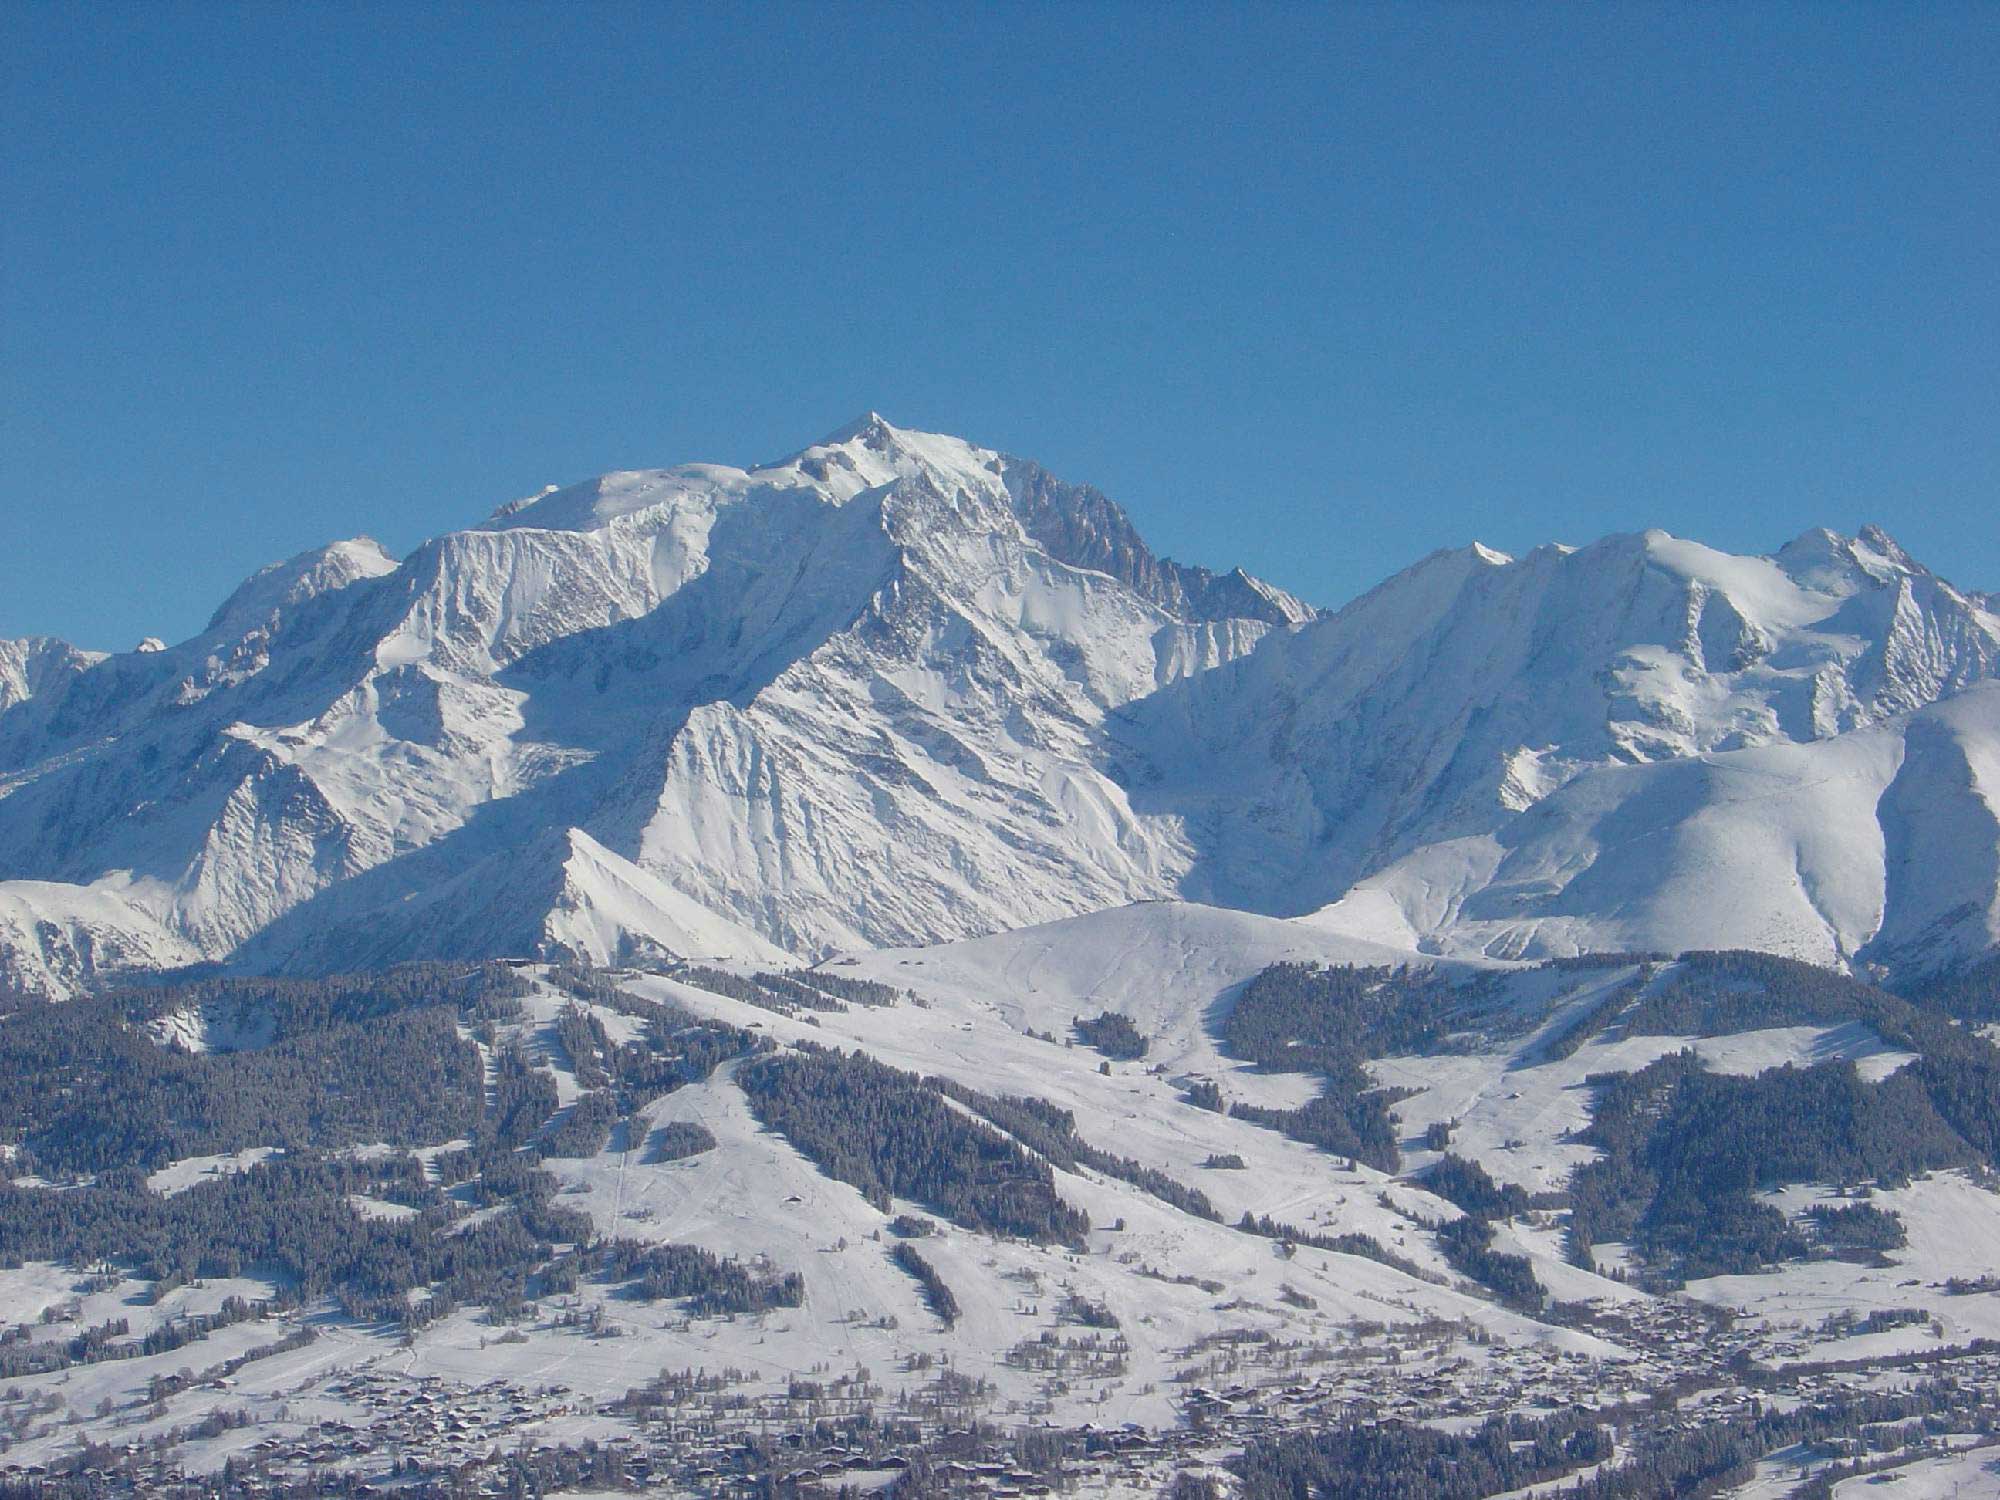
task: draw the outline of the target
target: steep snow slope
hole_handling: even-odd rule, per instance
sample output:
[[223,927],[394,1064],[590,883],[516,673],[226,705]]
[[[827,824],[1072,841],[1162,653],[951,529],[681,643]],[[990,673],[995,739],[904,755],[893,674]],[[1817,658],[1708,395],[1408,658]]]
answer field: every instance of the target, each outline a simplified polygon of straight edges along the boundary
[[972,1004],[1017,1031],[1065,1034],[1076,1016],[1110,1010],[1128,1015],[1153,1041],[1148,1061],[1170,1060],[1173,1065],[1246,1071],[1222,1062],[1210,1029],[1214,1009],[1235,987],[1275,963],[1402,964],[1413,958],[1407,946],[1378,944],[1299,920],[1286,920],[1178,901],[1152,901],[926,949],[889,949],[841,958],[836,971],[862,976]]
[[[1309,910],[1399,857],[1442,841],[1488,835],[1593,767],[1663,764],[1742,748],[1821,742],[1923,706],[1993,675],[2000,662],[2000,621],[1871,530],[1852,540],[1811,532],[1770,558],[1736,558],[1658,532],[1609,538],[1583,550],[1547,546],[1517,561],[1479,546],[1433,556],[1328,618],[1270,642],[1250,658],[1153,696],[1118,719],[1139,805],[1183,812],[1199,853],[1186,894],[1278,912]],[[1700,804],[1699,771],[1688,772],[1689,812]]]
[[1588,951],[1677,951],[1695,946],[1760,948],[1839,967],[1858,960],[1902,972],[1920,972],[1983,954],[2000,940],[2000,684],[1984,683],[1931,707],[1831,739],[1591,770],[1490,833],[1443,842],[1407,856],[1367,879],[1313,920],[1329,929],[1441,952],[1536,957]]
[[710,464],[617,473],[515,502],[396,561],[362,538],[263,569],[190,642],[95,659],[48,641],[0,643],[0,889],[51,917],[9,927],[10,972],[47,994],[162,954],[309,971],[412,956],[664,954],[754,958],[955,939],[1170,895],[1283,916],[1352,894],[1335,927],[1450,951],[1557,952],[1605,941],[1746,942],[1835,961],[1979,952],[1994,938],[1988,714],[1931,712],[2000,670],[2000,621],[1881,536],[1809,533],[1771,558],[1735,558],[1655,532],[1510,559],[1478,546],[1430,558],[1328,618],[1267,584],[1158,559],[1105,496],[957,438],[900,430],[873,414],[796,455],[752,470]]
[[198,961],[201,956],[191,945],[146,916],[113,885],[84,887],[32,881],[0,882],[0,991],[46,996],[67,995],[98,980],[138,971],[176,968]]
[[873,415],[790,459],[752,471],[709,465],[615,474],[502,507],[483,527],[434,539],[398,565],[368,541],[337,544],[257,574],[190,643],[111,658],[21,697],[0,723],[0,878],[119,885],[134,927],[161,929],[196,955],[306,968],[428,953],[673,951],[738,957],[961,935],[1170,891],[1189,859],[1175,819],[1137,818],[1096,750],[1105,711],[1250,650],[1268,630],[1312,615],[1282,591],[1157,560],[1105,498],[960,440],[897,430]]
[[38,693],[59,688],[64,679],[87,670],[102,657],[98,654],[83,651],[54,637],[30,637],[21,639],[0,639],[0,716]]

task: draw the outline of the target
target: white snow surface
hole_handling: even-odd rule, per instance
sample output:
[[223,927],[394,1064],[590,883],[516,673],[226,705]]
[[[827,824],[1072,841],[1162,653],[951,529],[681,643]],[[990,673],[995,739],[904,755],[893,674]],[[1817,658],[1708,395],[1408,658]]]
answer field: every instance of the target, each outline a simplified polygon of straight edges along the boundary
[[[169,649],[89,661],[55,643],[10,643],[0,655],[0,887],[25,909],[57,904],[47,887],[92,888],[45,924],[25,915],[5,932],[14,983],[59,996],[103,973],[206,958],[301,970],[423,954],[564,953],[600,960],[630,951],[749,957],[961,936],[1169,892],[1189,858],[1177,818],[1140,817],[1106,763],[1101,726],[1108,710],[1251,650],[1264,635],[1312,612],[1255,581],[1176,572],[1137,546],[1116,507],[1038,477],[1040,543],[1026,531],[1011,486],[1031,467],[952,438],[899,430],[874,415],[789,459],[749,471],[712,465],[616,474],[506,507],[483,527],[428,541],[400,564],[363,539],[266,568],[235,593],[200,636]],[[1189,603],[1197,584],[1241,615]]]
[[1414,852],[1364,880],[1314,919],[1328,928],[1439,952],[1542,958],[1589,951],[1679,951],[1695,948],[1756,948],[1841,968],[1860,960],[1890,968],[1930,968],[1984,954],[2000,939],[2000,816],[2000,684],[1979,683],[1942,702],[1819,742],[1774,745],[1587,771],[1493,832],[1446,841]]
[[[1736,558],[1656,531],[1510,559],[1479,546],[1433,555],[1332,616],[1271,640],[1251,656],[1134,704],[1120,721],[1145,770],[1146,806],[1176,806],[1195,831],[1202,856],[1183,893],[1283,913],[1313,910],[1365,885],[1341,923],[1398,942],[1429,938],[1452,950],[1560,952],[1612,942],[1662,845],[1723,846],[1743,871],[1742,890],[1776,873],[1789,888],[1821,878],[1791,871],[1792,854],[1814,857],[1796,820],[1843,819],[1818,840],[1860,867],[1856,885],[1741,907],[1736,886],[1682,925],[1711,947],[1726,940],[1835,957],[1877,939],[1886,899],[1895,929],[1907,889],[1895,849],[1899,803],[1870,818],[1867,799],[1896,778],[1914,713],[1928,736],[1906,803],[1950,790],[1974,826],[1993,822],[1983,785],[1967,785],[1957,746],[1989,741],[1989,715],[1922,716],[1929,707],[1988,680],[2000,663],[2000,621],[1871,529],[1852,539],[1811,532],[1770,558]],[[1961,893],[1991,903],[1990,836],[1944,867]],[[1740,855],[1708,826],[1711,809],[1756,797],[1784,807],[1765,827],[1724,811],[1731,834],[1756,834]],[[1609,836],[1650,845],[1616,862],[1603,856]],[[1522,880],[1471,911],[1468,902],[1520,868]],[[1908,914],[1921,928],[1941,914],[1928,898]],[[1577,834],[1547,826],[1584,821],[1610,826]],[[1716,928],[1719,907],[1740,916],[1727,934]],[[1879,732],[1851,750],[1844,741],[1874,726]],[[1392,867],[1386,891],[1364,882]]]
[[1657,532],[1509,557],[1477,545],[1429,558],[1331,616],[1242,573],[1212,574],[1155,557],[1105,496],[961,439],[900,429],[872,413],[794,456],[753,468],[705,464],[617,473],[516,502],[397,561],[366,538],[331,544],[256,573],[191,641],[100,658],[48,639],[0,642],[0,982],[55,998],[138,971],[211,960],[304,973],[414,957],[565,955],[602,963],[659,955],[752,960],[950,941],[1171,896],[1283,917],[1325,908],[1327,929],[1403,950],[1510,957],[1608,947],[1758,946],[1831,963],[1918,967],[1987,951],[2000,937],[2000,822],[1994,813],[2000,620],[1879,534],[1809,533],[1769,558],[1737,558]]
[[[739,1370],[758,1392],[863,1367],[915,1386],[910,1360],[928,1354],[994,1383],[996,1418],[1170,1425],[1218,1339],[1274,1340],[1226,1377],[1260,1387],[1330,1373],[1398,1339],[1437,1338],[1462,1382],[1512,1375],[1531,1393],[1558,1374],[1605,1392],[1663,1370],[1643,1323],[1604,1335],[1548,1324],[1502,1308],[1451,1270],[1430,1231],[1459,1212],[1424,1188],[1426,1126],[1451,1121],[1451,1149],[1532,1190],[1559,1189],[1594,1149],[1577,1141],[1593,1073],[1636,1069],[1685,1045],[1730,1074],[1847,1057],[1876,1079],[1909,1061],[1864,1025],[1792,1026],[1707,1038],[1625,1036],[1615,1027],[1558,1059],[1549,1043],[1641,974],[1639,964],[1535,969],[1491,958],[1416,958],[1486,994],[1499,1020],[1484,1043],[1372,1065],[1380,1082],[1397,1087],[1403,1170],[1392,1177],[1186,1100],[1189,1082],[1209,1079],[1232,1101],[1296,1105],[1300,1079],[1266,1073],[1220,1054],[1214,1031],[1243,983],[1274,962],[1403,963],[1413,958],[1317,923],[1161,899],[948,944],[834,955],[824,972],[893,986],[896,1003],[785,1016],[637,967],[608,976],[625,991],[755,1030],[772,1041],[858,1049],[895,1067],[995,1094],[1028,1094],[1071,1112],[1079,1138],[1208,1195],[1218,1218],[1207,1221],[1098,1170],[1056,1171],[1056,1189],[1093,1224],[1082,1248],[1011,1242],[946,1223],[920,1244],[963,1310],[955,1327],[942,1327],[889,1256],[892,1216],[930,1211],[909,1201],[881,1210],[761,1125],[736,1081],[737,1063],[651,1101],[592,1157],[544,1162],[603,1235],[698,1246],[804,1276],[803,1305],[743,1317],[703,1318],[622,1297],[592,1280],[530,1312],[504,1342],[471,1310],[444,1317],[404,1341],[393,1327],[357,1327],[323,1306],[309,1311],[322,1337],[306,1350],[243,1368],[235,1387],[176,1400],[172,1420],[185,1423],[210,1401],[249,1404],[265,1425],[352,1414],[323,1383],[338,1370],[476,1386],[496,1377],[565,1384],[579,1401],[607,1402],[660,1369]],[[1928,1325],[1841,1341],[1812,1333],[1831,1311],[1935,1305],[1947,1339],[2000,1336],[2000,1295],[1939,1296],[1941,1281],[1986,1275],[2000,1251],[2000,1196],[1968,1174],[1942,1171],[1875,1194],[1910,1232],[1886,1268],[1823,1260],[1692,1284],[1688,1292],[1832,1356],[1936,1345]],[[31,1380],[31,1391],[61,1387],[71,1412],[138,1405],[153,1374],[218,1362],[274,1338],[279,1329],[244,1325],[214,1333],[197,1350],[106,1362]],[[1644,1319],[1672,1301],[1566,1263],[1561,1210],[1539,1209],[1498,1226],[1498,1249],[1525,1255],[1553,1299],[1596,1303]],[[1053,1384],[1008,1354],[1046,1334],[1081,1336],[1058,1312],[1069,1293],[1110,1309],[1126,1354],[1118,1368]],[[572,1000],[545,971],[528,970],[534,993],[493,1034],[553,1073],[561,1107],[584,1090],[556,1027]],[[0,1273],[0,1310],[22,1321],[69,1294],[77,1273],[43,1265]],[[252,1014],[171,1012],[156,1033],[170,1045],[257,1045]],[[1072,1022],[1108,1008],[1128,1014],[1150,1042],[1141,1061],[1112,1063],[1072,1038]],[[1246,1212],[1320,1235],[1366,1234],[1407,1265],[1276,1242],[1233,1227]],[[148,1179],[156,1192],[183,1193],[270,1155],[260,1149],[174,1161]],[[670,1120],[702,1124],[717,1144],[678,1161],[648,1160],[648,1136]],[[595,1341],[556,1314],[595,1305],[622,1336]],[[75,1432],[53,1425],[14,1450],[23,1462],[42,1462]],[[1802,1213],[1830,1190],[1803,1184],[1769,1196],[1786,1213]],[[635,1033],[634,1016],[584,1001],[615,1042]],[[408,1212],[372,1197],[354,1205],[372,1218]],[[1340,1354],[1340,1363],[1300,1365],[1285,1350]],[[106,1314],[87,1296],[63,1329]],[[751,955],[718,963],[748,974],[770,960]],[[125,1286],[93,1296],[143,1301]]]

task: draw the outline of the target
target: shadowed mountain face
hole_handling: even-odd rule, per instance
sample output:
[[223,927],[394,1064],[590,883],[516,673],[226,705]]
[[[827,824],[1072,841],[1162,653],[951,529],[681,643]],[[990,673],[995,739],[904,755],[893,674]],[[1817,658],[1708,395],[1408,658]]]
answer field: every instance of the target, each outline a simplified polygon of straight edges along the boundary
[[791,458],[753,471],[706,465],[612,475],[503,507],[481,527],[433,539],[400,563],[367,541],[340,543],[258,573],[187,643],[99,659],[46,640],[0,643],[0,980],[54,996],[112,972],[216,961],[312,971],[417,956],[565,953],[597,962],[635,953],[757,957],[948,940],[1171,894],[1287,916],[1339,902],[1323,920],[1407,947],[1527,953],[1736,941],[1827,959],[1913,964],[1994,945],[1994,831],[1987,681],[2000,658],[2000,622],[1879,535],[1808,534],[1771,559],[1733,558],[1656,532],[1509,559],[1479,547],[1431,557],[1330,617],[1240,572],[1219,575],[1156,557],[1106,496],[953,438],[898,430],[873,415]]

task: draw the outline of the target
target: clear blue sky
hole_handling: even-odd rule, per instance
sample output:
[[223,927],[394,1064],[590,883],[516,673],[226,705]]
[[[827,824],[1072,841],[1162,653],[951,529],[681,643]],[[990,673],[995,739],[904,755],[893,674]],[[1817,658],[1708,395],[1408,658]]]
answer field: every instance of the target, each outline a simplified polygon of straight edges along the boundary
[[2000,587],[2000,5],[1133,7],[60,4],[12,0],[0,17],[0,635],[50,631],[102,648],[192,633],[238,578],[267,560],[362,531],[400,551],[514,496],[616,467],[773,458],[867,410],[1035,457],[1122,500],[1157,546],[1187,561],[1250,567],[1320,602],[1339,602],[1432,548],[1476,538],[1511,549],[1655,524],[1736,549],[1769,550],[1809,525],[1881,522],[1951,578]]

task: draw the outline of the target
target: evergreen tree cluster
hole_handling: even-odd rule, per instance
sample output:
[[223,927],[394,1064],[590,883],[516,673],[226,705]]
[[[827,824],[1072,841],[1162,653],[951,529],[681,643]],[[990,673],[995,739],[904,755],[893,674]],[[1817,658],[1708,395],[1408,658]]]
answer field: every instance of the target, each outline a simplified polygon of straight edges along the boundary
[[[253,1305],[241,1297],[231,1296],[213,1313],[184,1315],[159,1325],[138,1339],[129,1338],[129,1322],[123,1318],[108,1320],[66,1340],[42,1341],[0,1336],[0,1379],[48,1373],[109,1360],[137,1358],[172,1352],[217,1330],[269,1314],[268,1304]],[[7,1335],[25,1334],[26,1328],[7,1329]]]
[[675,1011],[648,1011],[639,1037],[614,1045],[602,1021],[592,1012],[572,1004],[557,1016],[556,1032],[584,1091],[569,1110],[558,1116],[539,1142],[541,1153],[548,1158],[588,1158],[604,1150],[619,1121],[636,1115],[646,1104],[689,1083],[706,1079],[721,1061],[750,1053],[757,1045],[752,1033],[718,1023],[699,1021]]
[[790,1016],[800,1011],[840,1012],[852,1005],[879,1007],[895,1005],[904,995],[890,985],[816,969],[799,969],[781,972],[759,971],[747,977],[699,964],[683,964],[670,971],[673,978],[752,1006]]
[[1072,1026],[1080,1040],[1113,1060],[1136,1060],[1142,1058],[1148,1049],[1148,1040],[1137,1028],[1131,1017],[1123,1013],[1106,1010],[1094,1018],[1076,1017]]
[[660,1163],[686,1159],[713,1149],[717,1146],[716,1138],[706,1127],[696,1122],[668,1121],[655,1128],[648,1140],[645,1159],[649,1163]]
[[1866,1203],[1856,1203],[1842,1205],[1816,1205],[1806,1212],[1817,1233],[1823,1249],[1838,1257],[1874,1261],[1886,1251],[1902,1247],[1907,1238],[1903,1225],[1896,1216]]
[[[122,1263],[154,1281],[259,1273],[275,1280],[297,1301],[337,1292],[349,1312],[370,1321],[409,1321],[405,1292],[435,1286],[434,1312],[451,1305],[518,1302],[532,1268],[550,1258],[554,1242],[590,1240],[588,1217],[553,1205],[554,1180],[524,1162],[512,1183],[498,1170],[479,1178],[480,1199],[510,1210],[461,1228],[459,1210],[425,1179],[420,1164],[407,1156],[361,1161],[303,1155],[270,1159],[249,1170],[205,1181],[169,1198],[150,1192],[137,1171],[108,1172],[92,1185],[58,1193],[0,1184],[0,1264],[45,1260]],[[375,1217],[356,1211],[354,1195],[370,1196],[417,1209],[406,1217]]]
[[738,1262],[695,1247],[682,1245],[650,1245],[627,1240],[613,1240],[596,1248],[590,1255],[591,1269],[609,1281],[631,1284],[631,1295],[643,1300],[685,1300],[697,1315],[753,1314],[779,1308],[796,1308],[803,1302],[804,1280],[798,1272],[754,1273]]
[[1349,1064],[1339,1073],[1322,1073],[1320,1094],[1297,1108],[1287,1109],[1233,1102],[1229,1115],[1275,1131],[1338,1156],[1350,1158],[1386,1172],[1396,1172],[1402,1165],[1395,1123],[1390,1114],[1391,1095],[1374,1088],[1372,1081],[1358,1064]]
[[[468,1134],[480,1116],[484,1083],[478,1050],[457,1033],[461,1020],[489,1007],[495,996],[459,982],[432,990],[428,967],[362,978],[319,981],[211,981],[201,985],[92,998],[16,1012],[0,1030],[0,1136],[22,1143],[25,1163],[47,1174],[98,1172],[126,1166],[156,1168],[186,1156],[220,1154],[257,1145],[330,1148],[374,1142],[433,1144]],[[253,1051],[193,1053],[156,1041],[147,1024],[178,1009],[226,1006],[232,1014],[257,1016],[274,1036],[270,1044]]]
[[1230,1465],[1240,1482],[1242,1500],[1289,1500],[1310,1495],[1315,1500],[1471,1500],[1551,1480],[1613,1456],[1612,1433],[1580,1413],[1538,1420],[1494,1417],[1473,1431],[1462,1434],[1398,1422],[1345,1424],[1314,1432],[1289,1433],[1255,1440]]
[[1605,1153],[1572,1174],[1572,1233],[1580,1252],[1599,1240],[1630,1241],[1659,1272],[1684,1277],[1754,1272],[1765,1265],[1810,1254],[1811,1244],[1782,1214],[1752,1195],[1790,1183],[1896,1181],[1920,1170],[1968,1163],[1975,1154],[1935,1107],[1916,1064],[1869,1084],[1845,1061],[1774,1069],[1750,1078],[1707,1073],[1694,1053],[1682,1051],[1633,1074],[1596,1076],[1592,1123],[1580,1137]]
[[1026,1096],[989,1095],[942,1077],[926,1081],[1037,1153],[1055,1167],[1068,1172],[1088,1168],[1129,1183],[1181,1211],[1216,1223],[1222,1220],[1210,1201],[1200,1190],[1184,1185],[1164,1172],[1098,1148],[1076,1135],[1073,1113],[1043,1099]]
[[1245,984],[1220,1026],[1220,1038],[1227,1053],[1273,1071],[1318,1075],[1319,1096],[1291,1111],[1236,1102],[1229,1114],[1391,1173],[1401,1166],[1390,1094],[1377,1088],[1364,1067],[1371,1058],[1432,1051],[1453,1031],[1493,1019],[1491,983],[1459,981],[1424,967],[1326,967],[1316,964],[1282,963],[1267,968]]
[[890,1256],[897,1266],[917,1281],[927,1306],[947,1327],[952,1326],[960,1315],[960,1307],[952,1291],[928,1260],[907,1240],[901,1240],[890,1250]]
[[1397,1269],[1419,1280],[1436,1282],[1441,1278],[1428,1272],[1411,1260],[1388,1249],[1372,1236],[1359,1232],[1347,1232],[1331,1235],[1306,1230],[1246,1211],[1235,1227],[1240,1231],[1273,1240],[1292,1249],[1302,1245],[1330,1252],[1360,1256]]
[[555,1159],[577,1159],[593,1157],[604,1149],[621,1116],[616,1098],[609,1089],[597,1089],[580,1095],[570,1109],[562,1113],[542,1137],[540,1148],[545,1157]]
[[1246,983],[1220,1024],[1220,1036],[1229,1054],[1279,1072],[1323,1072],[1380,1057],[1429,1052],[1453,1031],[1493,1019],[1491,982],[1465,981],[1432,969],[1406,966],[1330,967],[1309,963],[1281,963],[1265,969]]
[[1814,1445],[1834,1436],[1858,1436],[1885,1423],[1922,1423],[1926,1431],[1946,1431],[1947,1421],[1972,1422],[1984,1396],[1976,1386],[1936,1380],[1896,1393],[1846,1392],[1808,1404],[1767,1405],[1748,1415],[1696,1423],[1672,1423],[1631,1433],[1631,1452],[1619,1451],[1601,1415],[1577,1410],[1544,1418],[1492,1417],[1471,1432],[1457,1433],[1403,1422],[1356,1422],[1313,1431],[1254,1438],[1229,1466],[1240,1480],[1240,1500],[1472,1500],[1537,1484],[1551,1484],[1592,1465],[1603,1466],[1550,1491],[1575,1500],[1668,1500],[1672,1497],[1714,1495],[1751,1477],[1759,1460],[1794,1445]]
[[785,977],[852,1004],[867,1007],[886,1007],[899,1003],[905,993],[888,984],[836,973],[829,969],[803,969],[789,972]]
[[1089,1219],[1058,1196],[1049,1166],[1009,1137],[953,1108],[938,1085],[855,1053],[802,1045],[795,1050],[758,1057],[735,1075],[760,1121],[786,1138],[829,1176],[857,1187],[880,1211],[888,1212],[895,1197],[917,1201],[960,1226],[1044,1242],[1080,1243]]
[[[537,1137],[559,1106],[559,1095],[553,1078],[544,1070],[535,1066],[516,1041],[495,1051],[489,1092],[490,1106],[477,1125],[477,1139],[484,1144],[513,1148]],[[468,1154],[465,1160],[469,1163],[478,1159]]]
[[1954,1018],[1978,1022],[2000,1020],[2000,953],[1970,965],[1932,975],[1908,993],[1910,999]]
[[1469,1214],[1440,1227],[1435,1236],[1446,1261],[1462,1274],[1488,1288],[1506,1305],[1526,1313],[1540,1312],[1546,1297],[1527,1256],[1493,1250],[1494,1228],[1487,1218]]
[[1487,1219],[1516,1217],[1527,1212],[1534,1206],[1527,1192],[1517,1184],[1499,1185],[1479,1163],[1447,1153],[1422,1177],[1426,1189],[1452,1203],[1467,1214]]
[[1454,1269],[1491,1290],[1502,1302],[1521,1311],[1538,1312],[1546,1296],[1533,1271],[1531,1261],[1524,1255],[1494,1250],[1492,1220],[1510,1218],[1528,1211],[1532,1205],[1528,1194],[1517,1184],[1500,1185],[1477,1163],[1448,1153],[1423,1178],[1426,1188],[1458,1206],[1466,1216],[1441,1226],[1436,1236],[1440,1249]]
[[1626,1034],[1703,1037],[1798,1025],[1835,1025],[1854,1020],[1874,1021],[1886,995],[1867,984],[1800,961],[1749,951],[1690,952],[1652,985],[1622,1018]]
[[1218,1084],[1208,1079],[1195,1079],[1188,1084],[1183,1096],[1186,1102],[1195,1107],[1218,1113],[1225,1112],[1225,1100]]
[[[58,1192],[0,1179],[0,1266],[40,1260],[121,1265],[162,1290],[195,1278],[255,1273],[278,1282],[286,1305],[332,1294],[353,1317],[415,1324],[465,1304],[512,1312],[530,1295],[574,1284],[576,1254],[595,1239],[588,1217],[555,1204],[556,1181],[539,1166],[545,1152],[594,1153],[621,1113],[755,1048],[752,1035],[611,990],[581,970],[562,977],[573,993],[632,1012],[646,1022],[635,1039],[614,1046],[597,1016],[573,1006],[557,1018],[557,1034],[589,1088],[559,1119],[556,1083],[514,1040],[493,1042],[490,1074],[462,1026],[493,1039],[492,1024],[518,1020],[526,981],[507,966],[410,965],[386,973],[307,981],[215,980],[15,1010],[0,1023],[0,1128],[18,1144],[25,1165],[92,1178]],[[650,1247],[629,1277],[641,1295],[691,1297],[697,1310],[796,1305],[797,1277],[760,1277],[688,1247]],[[189,1155],[225,1154],[255,1146],[279,1146],[279,1155],[164,1197],[147,1187],[147,1171]],[[157,1022],[180,1011],[219,1017],[256,1049],[196,1054],[156,1040]],[[472,1144],[433,1155],[434,1182],[408,1149],[460,1138]],[[678,1150],[714,1145],[707,1131],[690,1125],[666,1134]],[[412,1210],[396,1216],[358,1210],[363,1197]],[[148,1335],[154,1340],[192,1335],[183,1321]],[[394,1147],[388,1155],[349,1156],[346,1146]],[[629,1252],[598,1249],[601,1265]]]

